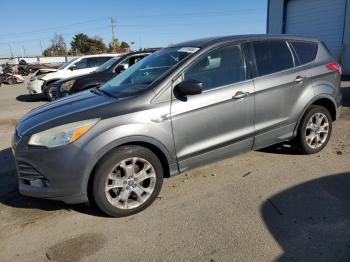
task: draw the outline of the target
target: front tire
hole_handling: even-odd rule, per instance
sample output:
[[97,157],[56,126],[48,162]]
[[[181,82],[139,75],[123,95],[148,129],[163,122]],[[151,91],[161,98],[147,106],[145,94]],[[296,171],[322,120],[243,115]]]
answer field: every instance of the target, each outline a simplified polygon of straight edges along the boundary
[[329,112],[325,107],[316,105],[312,105],[305,113],[302,119],[298,130],[298,134],[295,140],[300,151],[305,154],[314,154],[320,152],[327,144],[330,138],[332,131],[332,120],[331,116]]
[[47,86],[44,93],[45,93],[45,97],[50,101],[52,101],[52,85],[54,84],[51,84]]
[[92,199],[98,208],[106,214],[113,217],[121,217],[131,215],[140,212],[149,206],[156,198],[161,190],[163,179],[163,170],[162,165],[157,156],[149,149],[139,146],[123,146],[115,149],[106,155],[98,165],[93,179],[92,188]]

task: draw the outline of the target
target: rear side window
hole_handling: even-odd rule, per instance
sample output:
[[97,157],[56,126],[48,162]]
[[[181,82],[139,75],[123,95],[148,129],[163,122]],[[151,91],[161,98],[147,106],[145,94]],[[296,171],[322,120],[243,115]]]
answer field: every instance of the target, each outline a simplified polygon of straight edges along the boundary
[[258,74],[260,76],[266,75],[289,69],[294,67],[293,57],[289,48],[285,41],[279,41],[273,40],[275,41],[258,41],[252,43],[254,49],[257,66]]
[[301,64],[305,64],[313,61],[314,60],[315,60],[318,50],[318,45],[317,43],[294,41],[291,42],[296,52],[298,57]]

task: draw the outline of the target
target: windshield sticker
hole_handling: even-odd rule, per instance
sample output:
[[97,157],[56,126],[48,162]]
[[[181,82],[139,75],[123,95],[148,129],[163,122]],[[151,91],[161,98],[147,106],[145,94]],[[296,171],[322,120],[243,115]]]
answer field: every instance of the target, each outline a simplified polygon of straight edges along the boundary
[[179,52],[194,53],[199,50],[199,48],[193,47],[183,47],[177,51],[179,51]]

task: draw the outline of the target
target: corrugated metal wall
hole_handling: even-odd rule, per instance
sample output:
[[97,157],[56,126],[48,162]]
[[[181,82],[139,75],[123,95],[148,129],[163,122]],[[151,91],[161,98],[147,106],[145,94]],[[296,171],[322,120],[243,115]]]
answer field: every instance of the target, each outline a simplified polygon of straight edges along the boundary
[[342,50],[342,46],[346,0],[291,0],[287,2],[285,23],[285,33],[317,38],[325,42],[334,57],[339,58]]
[[350,75],[350,0],[269,0],[268,10],[267,33],[272,34],[279,34],[286,33],[306,36],[309,37],[315,37],[325,42],[333,54],[337,59],[342,52],[342,67],[345,74]]

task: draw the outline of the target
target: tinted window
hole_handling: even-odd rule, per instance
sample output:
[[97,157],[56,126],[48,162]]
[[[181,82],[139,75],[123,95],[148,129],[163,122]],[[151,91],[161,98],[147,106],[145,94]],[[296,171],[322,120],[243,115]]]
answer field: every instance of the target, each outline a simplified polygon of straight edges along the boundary
[[87,58],[85,58],[81,60],[75,64],[77,70],[78,69],[84,69],[88,67],[88,62]]
[[215,50],[200,58],[198,62],[197,62],[185,71],[184,76],[184,80],[196,80],[202,82],[203,86],[203,90],[207,90],[218,87],[226,85],[235,83],[246,79],[246,70],[244,58],[241,47],[240,45],[232,45]]
[[92,59],[91,64],[92,67],[97,67],[103,64],[112,58],[110,57],[96,57]]
[[257,64],[258,74],[260,76],[270,74],[284,70],[294,67],[293,57],[287,44],[285,41],[258,41],[253,43],[253,45]]
[[315,60],[318,50],[318,44],[316,43],[311,43],[303,42],[293,41],[291,42],[296,52],[298,57],[301,64],[305,64]]

